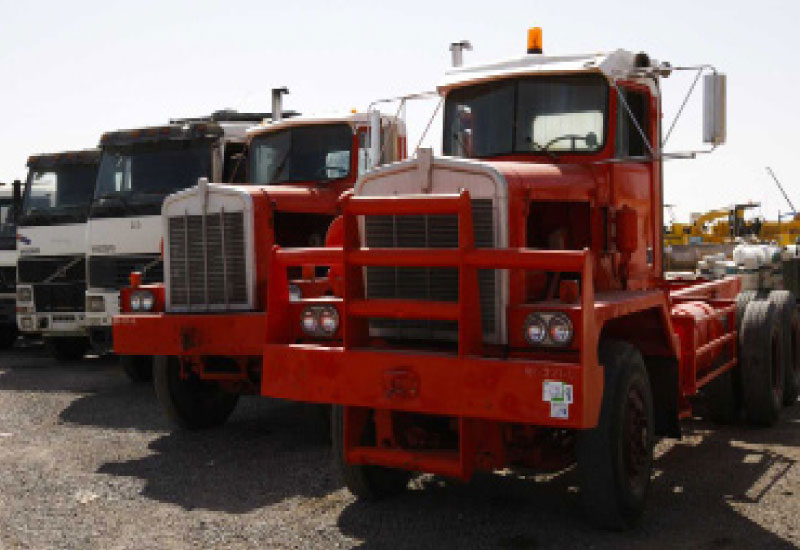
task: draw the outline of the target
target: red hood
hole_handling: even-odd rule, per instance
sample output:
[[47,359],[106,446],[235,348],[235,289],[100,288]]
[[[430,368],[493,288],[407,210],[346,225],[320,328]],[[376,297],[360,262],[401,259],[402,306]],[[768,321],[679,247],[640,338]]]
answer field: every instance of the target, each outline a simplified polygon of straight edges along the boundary
[[598,188],[598,180],[602,173],[593,166],[577,164],[542,164],[526,162],[506,161],[489,161],[485,163],[503,175],[509,185],[509,196],[524,195],[532,199],[569,201],[594,199]]

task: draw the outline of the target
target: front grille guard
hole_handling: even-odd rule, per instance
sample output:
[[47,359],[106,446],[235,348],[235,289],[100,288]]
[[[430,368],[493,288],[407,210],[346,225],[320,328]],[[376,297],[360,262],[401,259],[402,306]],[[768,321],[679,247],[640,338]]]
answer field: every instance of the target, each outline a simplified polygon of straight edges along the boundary
[[[332,300],[340,312],[344,349],[367,347],[370,341],[368,319],[375,318],[457,321],[458,326],[458,353],[459,357],[483,355],[483,343],[478,278],[478,270],[485,269],[533,270],[560,273],[577,273],[581,275],[580,305],[582,311],[579,330],[581,363],[596,361],[596,335],[594,329],[594,296],[591,255],[589,251],[535,250],[523,248],[491,249],[475,248],[470,193],[466,190],[457,195],[415,195],[399,197],[359,197],[348,195],[343,200],[343,247],[281,249],[277,246],[273,247],[268,294],[267,342],[277,344],[290,343],[294,333],[288,320],[292,311],[288,290],[287,267],[308,265],[340,267],[343,279],[341,296]],[[387,248],[369,248],[361,246],[358,225],[358,216],[425,215],[458,215],[458,248],[447,249]],[[362,269],[367,266],[402,267],[448,267],[459,269],[458,302],[450,302],[400,299],[366,299]]]

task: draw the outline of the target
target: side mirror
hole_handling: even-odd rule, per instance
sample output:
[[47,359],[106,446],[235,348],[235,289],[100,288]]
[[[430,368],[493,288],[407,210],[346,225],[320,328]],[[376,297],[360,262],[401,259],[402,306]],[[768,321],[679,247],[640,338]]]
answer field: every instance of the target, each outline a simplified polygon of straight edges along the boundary
[[12,206],[15,220],[19,218],[22,208],[22,185],[20,180],[14,180],[13,185]]
[[719,73],[712,73],[704,77],[704,86],[703,101],[704,105],[703,114],[703,142],[717,146],[726,142],[726,75]]

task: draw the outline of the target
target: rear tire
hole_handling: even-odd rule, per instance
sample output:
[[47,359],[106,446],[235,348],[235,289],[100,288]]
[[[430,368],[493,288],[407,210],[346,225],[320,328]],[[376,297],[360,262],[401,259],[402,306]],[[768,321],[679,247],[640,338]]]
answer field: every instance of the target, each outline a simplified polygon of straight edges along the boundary
[[150,382],[153,378],[153,356],[120,356],[119,360],[126,375],[132,382],[139,383]]
[[357,498],[370,501],[375,501],[402,493],[406,489],[412,473],[402,470],[378,466],[363,466],[347,464],[344,455],[344,408],[340,406],[333,406],[331,412],[331,434],[334,459],[342,480],[351,493]]
[[618,341],[606,341],[600,344],[599,359],[604,368],[604,390],[599,421],[595,429],[583,430],[578,433],[576,448],[577,467],[581,483],[581,494],[584,507],[590,521],[599,527],[615,530],[627,529],[636,524],[643,512],[649,489],[653,458],[654,436],[654,422],[653,401],[648,375],[640,352],[629,343]]
[[778,421],[784,394],[784,362],[781,357],[784,345],[783,332],[780,320],[780,312],[775,304],[767,299],[755,299],[747,306],[742,322],[740,336],[740,352],[743,398],[746,416],[751,423],[762,426],[772,426]]
[[8,324],[0,326],[0,349],[4,350],[13,347],[17,339],[19,334],[17,326]]
[[240,395],[224,391],[216,382],[200,380],[191,374],[185,379],[181,377],[181,364],[177,357],[156,356],[153,362],[153,379],[156,396],[170,419],[181,428],[190,429],[204,429],[218,426],[224,423],[235,409]]
[[52,356],[57,360],[61,362],[68,362],[77,361],[83,358],[89,348],[89,343],[87,338],[81,337],[47,337],[45,340],[46,346]]
[[784,375],[784,386],[783,405],[788,406],[795,403],[800,392],[800,317],[798,313],[796,296],[788,290],[776,290],[769,293],[769,300],[775,304],[779,313],[779,321],[783,329],[783,344],[782,355]]

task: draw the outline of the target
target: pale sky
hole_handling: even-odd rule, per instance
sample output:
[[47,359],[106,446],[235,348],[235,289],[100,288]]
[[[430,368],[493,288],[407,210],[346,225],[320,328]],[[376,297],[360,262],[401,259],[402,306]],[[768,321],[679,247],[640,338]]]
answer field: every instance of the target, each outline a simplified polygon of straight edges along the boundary
[[[540,25],[544,30],[544,49],[547,54],[587,53],[621,48],[643,52],[676,65],[710,63],[728,75],[728,144],[699,160],[668,162],[665,177],[666,202],[676,204],[678,216],[749,200],[761,201],[763,214],[773,217],[789,208],[764,169],[771,165],[800,209],[800,168],[792,152],[800,145],[794,131],[800,121],[794,103],[800,99],[796,39],[800,2],[796,0],[724,1],[672,0],[665,2],[620,1],[428,2],[297,1],[277,2],[243,0],[227,2],[205,0],[24,2],[0,0],[0,182],[24,177],[27,155],[95,146],[102,131],[164,123],[171,117],[203,115],[220,108],[269,111],[269,89],[286,85],[291,91],[285,106],[308,114],[366,108],[372,100],[433,89],[449,65],[448,44],[454,40],[469,39],[475,48],[465,56],[467,65],[512,58],[525,54],[527,27]],[[701,147],[700,88],[667,147],[673,151]],[[689,74],[664,81],[665,120],[670,121],[692,80]],[[431,103],[409,109],[410,144],[414,146],[435,104]],[[431,131],[425,143],[438,149],[441,131]]]

